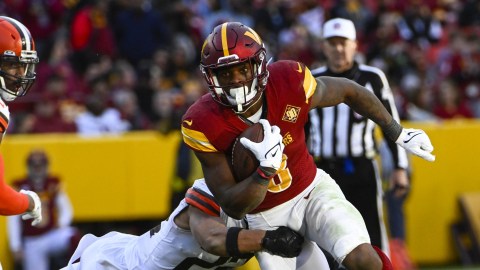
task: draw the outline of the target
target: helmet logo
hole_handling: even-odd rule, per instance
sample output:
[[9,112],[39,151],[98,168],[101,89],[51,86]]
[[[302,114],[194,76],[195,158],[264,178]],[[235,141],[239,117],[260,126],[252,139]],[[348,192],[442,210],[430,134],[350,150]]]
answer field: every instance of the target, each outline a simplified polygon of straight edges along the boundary
[[4,55],[9,56],[16,56],[14,52],[10,50],[6,50],[5,52],[4,50]]
[[249,31],[245,32],[245,35],[251,38],[256,42],[261,45],[262,43],[261,39],[256,32],[252,31]]

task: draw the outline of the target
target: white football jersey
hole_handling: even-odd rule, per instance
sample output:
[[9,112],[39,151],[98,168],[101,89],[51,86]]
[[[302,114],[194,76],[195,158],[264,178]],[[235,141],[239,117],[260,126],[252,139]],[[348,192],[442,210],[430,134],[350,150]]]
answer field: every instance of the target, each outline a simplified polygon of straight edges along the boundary
[[[8,127],[9,120],[10,116],[9,108],[1,98],[0,99],[0,130],[1,136],[4,136]],[[1,137],[0,140],[1,142]]]
[[[206,252],[202,249],[193,236],[190,230],[181,229],[173,222],[175,217],[190,204],[205,204],[208,208],[200,209],[208,212],[213,211],[219,214],[228,226],[242,227],[246,229],[246,222],[227,217],[219,208],[203,180],[197,180],[182,201],[169,217],[158,226],[140,236],[113,232],[98,238],[90,234],[83,237],[69,263],[64,269],[82,269],[86,270],[99,269],[145,270],[154,269],[158,270],[169,269],[195,270],[200,269],[215,269],[219,267],[237,267],[246,263],[247,259],[243,259],[217,256]],[[79,257],[81,262],[73,264]]]

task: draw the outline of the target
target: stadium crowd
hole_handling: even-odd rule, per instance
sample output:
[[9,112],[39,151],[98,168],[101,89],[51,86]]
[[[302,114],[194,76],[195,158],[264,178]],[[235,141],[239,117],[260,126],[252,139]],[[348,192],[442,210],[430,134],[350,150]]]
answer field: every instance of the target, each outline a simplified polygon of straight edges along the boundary
[[[5,0],[0,2],[0,14],[12,17],[24,23],[34,36],[40,59],[37,69],[37,81],[28,94],[10,105],[12,116],[7,133],[25,134],[63,132],[93,135],[141,130],[156,130],[163,133],[180,129],[181,117],[191,104],[208,91],[198,67],[203,40],[216,25],[226,21],[239,21],[255,29],[268,47],[268,58],[298,60],[313,69],[326,63],[320,44],[323,23],[330,18],[341,17],[352,20],[357,30],[358,49],[357,58],[359,62],[378,67],[385,72],[393,91],[401,119],[413,121],[438,121],[455,118],[480,118],[480,3],[476,0],[340,0],[176,0]],[[185,181],[186,165],[178,162],[177,176]],[[182,144],[178,150],[183,161],[190,154]],[[180,200],[189,183],[182,183],[177,189]]]
[[454,118],[480,118],[480,4],[474,0],[385,0],[381,1],[363,0],[324,1],[316,0],[287,1],[243,0],[185,0],[179,1],[151,0],[52,0],[48,1],[28,0],[6,0],[0,3],[0,13],[22,21],[35,37],[41,62],[37,67],[37,82],[28,95],[10,106],[14,116],[8,133],[76,132],[86,135],[151,129],[166,132],[180,128],[180,118],[191,103],[207,91],[198,68],[199,56],[203,41],[211,28],[224,21],[239,21],[254,28],[264,38],[273,61],[283,59],[299,60],[311,68],[324,64],[325,58],[319,45],[322,23],[331,17],[350,18],[355,24],[360,47],[357,56],[358,61],[381,68],[386,73],[394,92],[401,119],[416,121],[437,121]]

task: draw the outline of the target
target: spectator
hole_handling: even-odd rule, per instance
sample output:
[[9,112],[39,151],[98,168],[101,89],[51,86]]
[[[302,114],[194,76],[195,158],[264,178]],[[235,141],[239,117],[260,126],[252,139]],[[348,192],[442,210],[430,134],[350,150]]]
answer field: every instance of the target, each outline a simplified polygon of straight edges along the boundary
[[110,0],[100,0],[94,1],[81,9],[74,15],[70,30],[70,39],[73,52],[72,59],[72,63],[76,69],[80,74],[83,74],[90,63],[99,61],[102,56],[114,57],[116,54],[116,49],[114,35],[108,19],[108,9]]
[[431,106],[433,99],[431,92],[424,88],[420,88],[412,92],[412,96],[410,101],[406,105],[407,113],[406,118],[411,121],[420,121],[425,122],[429,121],[434,123],[440,119],[431,112]]
[[437,105],[434,109],[435,115],[443,119],[466,118],[473,118],[473,114],[462,97],[458,85],[454,81],[450,80],[445,80],[440,83],[439,88],[439,93],[438,97],[439,101]]
[[459,20],[459,25],[463,27],[472,26],[479,26],[480,24],[480,2],[477,0],[466,0],[465,2],[464,0],[463,8],[460,10],[458,18]]
[[330,18],[334,18],[338,17],[348,19],[353,22],[357,29],[357,40],[363,41],[365,37],[366,31],[370,22],[373,18],[372,11],[368,7],[363,4],[361,0],[342,0],[340,1],[336,1],[336,4],[332,8],[330,12]]
[[202,32],[202,38],[205,38],[214,27],[219,24],[224,22],[231,21],[237,21],[241,22],[246,25],[253,26],[254,22],[253,18],[250,14],[249,9],[250,5],[248,0],[212,0],[211,3],[211,12],[205,18],[204,28]]
[[145,60],[150,60],[153,56],[155,51],[162,47],[166,47],[171,39],[169,29],[158,11],[152,8],[150,1],[144,0],[132,0],[127,3],[125,7],[116,14],[113,25],[115,36],[119,50],[119,54],[126,58],[129,62],[137,68],[140,63]]
[[[19,128],[18,132],[23,133],[72,133],[77,131],[75,123],[64,114],[61,111],[61,104],[57,101],[52,99],[48,97],[43,97],[35,104],[34,113],[26,116]],[[69,104],[67,102],[65,105]],[[69,106],[72,104],[67,105]]]
[[84,79],[80,74],[76,73],[72,64],[76,64],[69,61],[71,50],[70,44],[67,35],[69,34],[65,31],[58,31],[55,35],[50,38],[47,48],[39,58],[43,60],[38,66],[36,71],[37,79],[36,83],[33,88],[33,95],[29,100],[35,101],[48,89],[47,84],[51,77],[63,77],[65,81],[65,91],[61,94],[62,98],[68,97],[78,102],[83,102],[84,99],[87,92],[87,88]]
[[76,126],[79,134],[89,136],[107,134],[119,134],[128,131],[130,125],[127,121],[122,119],[120,113],[117,109],[108,106],[105,96],[96,93],[89,96],[86,101],[86,110],[78,115],[75,119]]
[[411,2],[403,16],[398,23],[398,30],[401,37],[405,40],[412,43],[417,44],[426,50],[431,44],[439,41],[443,32],[441,23],[436,18],[432,16],[432,13],[428,5],[419,0],[411,0]]
[[39,149],[35,149],[30,152],[26,161],[26,166],[28,172],[26,177],[14,181],[14,186],[18,189],[29,189],[37,192],[42,199],[43,213],[43,221],[36,227],[31,226],[29,222],[22,221],[19,216],[14,216],[8,217],[8,233],[10,249],[13,254],[14,261],[22,265],[24,270],[46,270],[50,269],[49,262],[52,256],[68,252],[70,247],[70,241],[77,231],[70,226],[72,219],[73,213],[71,204],[67,195],[62,189],[60,178],[50,175],[49,170],[49,160],[45,152]]
[[77,107],[73,101],[67,97],[67,80],[62,76],[54,73],[48,78],[43,92],[34,105],[34,111],[23,120],[19,131],[23,133],[61,133],[76,132],[76,127],[71,116],[70,118],[71,111]]
[[129,130],[145,130],[151,128],[151,124],[149,120],[141,110],[140,110],[137,97],[133,91],[127,90],[118,90],[113,95],[113,101],[114,107],[121,113],[121,118],[129,123]]

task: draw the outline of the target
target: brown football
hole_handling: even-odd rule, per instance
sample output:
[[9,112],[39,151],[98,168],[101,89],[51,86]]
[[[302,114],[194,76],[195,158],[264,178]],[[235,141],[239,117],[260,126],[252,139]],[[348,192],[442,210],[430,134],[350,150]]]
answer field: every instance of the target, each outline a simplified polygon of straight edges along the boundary
[[254,142],[261,142],[264,136],[263,127],[261,123],[255,123],[242,132],[236,139],[233,146],[232,151],[232,160],[231,158],[233,174],[237,182],[239,182],[250,176],[259,166],[259,162],[253,153],[248,149],[244,147],[242,143],[240,143],[240,138],[244,137]]

